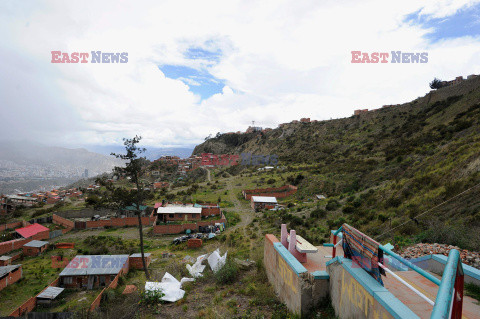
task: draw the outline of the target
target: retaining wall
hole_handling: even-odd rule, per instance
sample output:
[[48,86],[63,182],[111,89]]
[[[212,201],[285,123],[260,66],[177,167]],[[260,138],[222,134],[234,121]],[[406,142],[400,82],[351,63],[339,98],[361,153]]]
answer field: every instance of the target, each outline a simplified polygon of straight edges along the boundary
[[282,245],[274,235],[268,234],[265,236],[264,253],[264,262],[267,276],[280,300],[293,312],[304,316],[308,314],[312,307],[316,305],[319,301],[327,296],[329,287],[328,283],[329,277],[327,273],[323,271],[317,271],[313,273],[309,273],[305,267]]
[[419,317],[385,288],[360,267],[352,267],[352,261],[342,257],[336,257],[327,263],[327,267],[330,278],[330,293],[333,307],[336,315],[340,318],[357,318],[361,319],[366,318],[410,318],[414,319]]
[[[414,264],[425,270],[432,272],[439,275],[442,275],[446,264],[449,257],[443,255],[437,254],[429,255],[409,260]],[[462,263],[462,265],[464,272],[464,283],[472,283],[476,285],[480,286],[480,270],[470,266]],[[405,269],[397,269],[400,270],[407,270]]]

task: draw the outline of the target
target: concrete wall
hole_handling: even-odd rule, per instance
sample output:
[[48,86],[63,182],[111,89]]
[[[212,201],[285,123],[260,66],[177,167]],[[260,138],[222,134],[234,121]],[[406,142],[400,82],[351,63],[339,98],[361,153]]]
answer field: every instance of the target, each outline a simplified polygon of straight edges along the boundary
[[330,293],[333,305],[336,315],[340,318],[353,318],[357,319],[370,318],[404,318],[413,319],[419,317],[414,313],[384,287],[370,276],[369,274],[359,267],[352,267],[352,261],[342,257],[337,257],[327,263],[327,270],[330,276]]
[[[448,257],[443,255],[436,254],[434,255],[429,255],[417,258],[410,261],[421,268],[442,276]],[[480,270],[470,266],[462,263],[462,265],[464,272],[464,283],[472,283],[476,285],[480,286]]]
[[268,234],[265,237],[264,252],[264,262],[267,276],[279,298],[292,312],[305,316],[320,300],[327,296],[329,287],[328,282],[329,275],[324,272],[319,272],[309,273],[303,265],[295,259],[295,258],[278,240],[274,235]]

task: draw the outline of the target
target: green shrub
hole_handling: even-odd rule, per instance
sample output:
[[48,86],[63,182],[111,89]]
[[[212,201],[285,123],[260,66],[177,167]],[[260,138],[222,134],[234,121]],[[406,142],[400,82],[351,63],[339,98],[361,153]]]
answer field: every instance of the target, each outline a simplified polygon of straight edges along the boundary
[[238,273],[238,265],[231,259],[227,258],[225,265],[217,271],[214,275],[215,281],[219,284],[229,284],[234,282],[237,277]]

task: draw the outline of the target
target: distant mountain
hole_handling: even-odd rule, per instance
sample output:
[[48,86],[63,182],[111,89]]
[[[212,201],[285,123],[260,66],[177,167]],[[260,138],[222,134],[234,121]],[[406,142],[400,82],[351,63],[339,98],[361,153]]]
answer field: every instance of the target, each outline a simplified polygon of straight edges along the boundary
[[[167,148],[159,148],[146,146],[146,152],[144,155],[147,159],[152,161],[157,159],[162,156],[168,155],[173,156],[178,156],[182,158],[189,157],[193,151],[193,147],[189,148],[177,148],[173,147]],[[110,155],[111,152],[118,153],[124,153],[124,146],[120,145],[110,145],[104,146],[96,145],[94,146],[87,146],[85,147],[91,151],[106,155]]]
[[90,177],[106,172],[110,172],[115,165],[121,165],[120,161],[111,156],[107,156],[89,151],[83,148],[72,149],[61,147],[53,147],[27,141],[0,141],[0,192],[7,193],[14,191],[16,189],[23,191],[30,191],[39,189],[56,184],[57,185],[69,183],[85,176],[85,172]]

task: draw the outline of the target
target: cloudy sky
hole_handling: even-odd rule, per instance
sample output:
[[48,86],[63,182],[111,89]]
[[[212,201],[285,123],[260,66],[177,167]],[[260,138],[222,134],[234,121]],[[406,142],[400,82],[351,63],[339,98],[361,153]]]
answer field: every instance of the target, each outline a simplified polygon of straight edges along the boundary
[[[142,135],[146,145],[159,147],[194,145],[211,133],[246,130],[253,120],[259,126],[270,127],[304,117],[320,120],[350,116],[357,108],[377,108],[383,105],[407,102],[430,91],[427,83],[435,77],[447,80],[480,72],[480,1],[318,1],[288,0],[236,1],[38,1],[1,0],[0,5],[0,136],[4,139],[32,139],[49,145],[72,146],[120,144],[122,137]],[[351,64],[351,50],[366,52],[428,52],[428,63],[401,64]],[[51,63],[51,51],[74,52],[128,52],[128,63],[95,64],[91,63]]]

